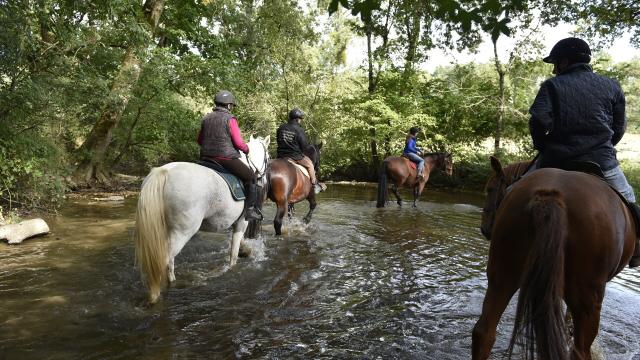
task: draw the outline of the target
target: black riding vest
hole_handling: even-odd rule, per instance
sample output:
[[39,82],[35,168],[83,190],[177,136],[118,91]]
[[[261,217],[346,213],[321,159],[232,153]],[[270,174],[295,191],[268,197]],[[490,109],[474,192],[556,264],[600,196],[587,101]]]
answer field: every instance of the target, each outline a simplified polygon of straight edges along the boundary
[[216,107],[213,112],[209,113],[203,118],[201,127],[202,141],[200,153],[200,157],[224,157],[234,159],[240,157],[240,153],[234,146],[232,142],[230,133],[229,120],[234,117],[228,110],[220,107]]

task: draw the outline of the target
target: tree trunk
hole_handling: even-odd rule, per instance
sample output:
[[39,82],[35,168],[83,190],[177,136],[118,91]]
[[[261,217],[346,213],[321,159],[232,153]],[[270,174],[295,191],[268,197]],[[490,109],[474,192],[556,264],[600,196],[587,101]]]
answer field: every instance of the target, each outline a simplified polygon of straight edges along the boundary
[[493,41],[494,55],[494,59],[496,70],[498,74],[499,78],[499,108],[496,121],[496,126],[494,138],[494,155],[499,155],[503,124],[505,105],[505,70],[498,57],[497,46],[497,39]]
[[[413,73],[414,71],[414,65],[416,61],[417,55],[418,43],[420,39],[421,21],[422,12],[418,7],[413,13],[405,22],[407,33],[408,46],[407,53],[405,57],[405,64],[403,74],[403,78],[406,82]],[[419,4],[415,6],[420,6]]]
[[[135,44],[128,47],[125,53],[119,72],[115,78],[97,121],[90,132],[87,138],[79,150],[82,158],[74,174],[74,180],[80,185],[87,185],[95,181],[102,183],[109,183],[108,169],[105,169],[105,161],[107,157],[109,145],[112,139],[112,134],[119,122],[131,96],[133,87],[137,84],[141,69],[140,62],[137,56],[137,52],[149,44]],[[152,34],[154,34],[164,7],[164,0],[146,0],[142,8],[145,20],[150,26]],[[153,39],[149,38],[150,44]]]
[[78,184],[87,184],[95,180],[101,183],[108,182],[108,175],[104,168],[108,147],[112,139],[112,132],[118,124],[131,95],[131,91],[133,87],[137,82],[140,72],[140,64],[135,54],[135,49],[131,45],[126,51],[120,70],[113,83],[109,95],[98,119],[82,146],[80,150],[86,152],[85,156],[78,166],[74,175],[75,179]]
[[372,159],[372,163],[371,176],[372,178],[376,178],[376,176],[380,162],[380,157],[378,151],[378,147],[376,139],[376,131],[375,127],[371,127],[369,130],[370,134],[370,143]]
[[368,90],[369,94],[374,94],[376,87],[376,83],[374,75],[373,67],[373,63],[374,59],[373,60],[372,39],[372,28],[373,26],[370,21],[366,25],[367,50],[368,66]]
[[[371,96],[375,92],[376,86],[376,81],[374,75],[373,65],[372,38],[372,29],[371,18],[366,24],[367,49],[368,69],[368,92]],[[377,147],[376,134],[376,130],[374,126],[369,129],[370,137],[370,145],[372,160],[372,166],[371,173],[373,177],[377,172],[379,161],[379,156]]]

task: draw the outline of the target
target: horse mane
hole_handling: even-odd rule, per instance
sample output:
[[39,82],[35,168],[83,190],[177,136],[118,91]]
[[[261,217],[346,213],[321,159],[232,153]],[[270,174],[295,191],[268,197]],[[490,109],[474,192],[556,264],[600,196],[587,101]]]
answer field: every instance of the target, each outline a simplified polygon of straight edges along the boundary
[[423,153],[423,154],[422,158],[425,159],[431,157],[435,157],[436,162],[437,166],[441,167],[445,166],[446,162],[445,159],[449,156],[451,156],[451,154],[447,152],[431,152],[429,153]]
[[503,168],[503,171],[506,177],[507,185],[510,185],[522,176],[530,167],[533,161],[523,161],[514,163],[508,165]]
[[443,156],[449,154],[445,152],[430,152],[428,153],[423,153],[423,159],[424,157],[439,156]]

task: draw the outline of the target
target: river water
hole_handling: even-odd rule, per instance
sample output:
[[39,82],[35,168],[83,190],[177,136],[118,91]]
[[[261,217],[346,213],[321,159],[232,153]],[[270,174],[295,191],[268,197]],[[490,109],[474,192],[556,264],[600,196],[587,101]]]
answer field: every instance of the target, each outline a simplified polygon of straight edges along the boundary
[[[265,204],[266,221],[258,239],[249,241],[254,256],[240,260],[234,268],[227,269],[229,234],[197,233],[176,259],[177,284],[163,293],[163,300],[151,309],[144,306],[146,295],[134,264],[133,245],[131,237],[136,199],[131,197],[120,203],[93,203],[88,200],[69,201],[58,216],[47,218],[53,232],[49,236],[28,240],[18,246],[0,245],[0,359],[317,359],[470,359],[471,330],[479,315],[486,285],[485,269],[489,243],[479,233],[482,195],[438,192],[427,189],[415,210],[408,204],[401,208],[391,202],[385,209],[375,209],[375,187],[332,185],[318,197],[319,204],[311,224],[305,227],[299,221],[308,207],[299,203],[294,220],[286,225],[284,236],[275,238],[271,223],[276,207],[271,203]],[[599,340],[608,359],[640,359],[640,271],[626,269],[608,285],[603,309]],[[499,358],[508,344],[516,301],[512,301],[500,324],[493,358]]]

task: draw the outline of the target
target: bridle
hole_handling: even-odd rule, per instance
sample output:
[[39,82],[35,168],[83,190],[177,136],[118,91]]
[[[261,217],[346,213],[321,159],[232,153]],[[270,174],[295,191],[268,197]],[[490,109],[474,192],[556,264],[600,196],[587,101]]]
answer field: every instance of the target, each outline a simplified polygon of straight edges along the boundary
[[[521,175],[519,175],[517,169],[511,175],[510,179],[507,179],[507,174],[498,175],[499,180],[495,191],[502,195],[496,195],[494,202],[494,206],[493,209],[483,208],[483,211],[490,212],[495,212],[499,207],[502,201],[506,195],[507,188],[515,183]],[[530,164],[525,170],[525,172],[529,169]]]
[[265,145],[262,141],[258,141],[263,148],[264,153],[262,165],[260,168],[257,166],[255,164],[248,155],[246,155],[247,163],[248,163],[250,168],[258,175],[257,178],[259,180],[263,178],[266,172],[266,170],[268,162],[268,151]]
[[496,212],[500,204],[504,197],[504,193],[509,184],[508,185],[506,180],[504,176],[502,176],[498,175],[499,180],[495,190],[497,194],[496,195],[493,204],[493,208],[488,208],[486,207],[482,209],[484,212],[491,213]]

